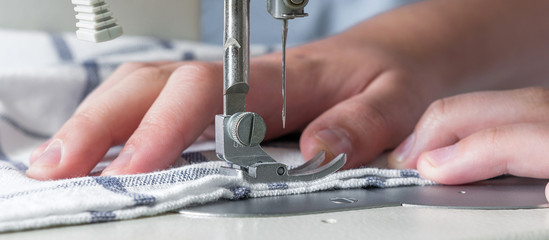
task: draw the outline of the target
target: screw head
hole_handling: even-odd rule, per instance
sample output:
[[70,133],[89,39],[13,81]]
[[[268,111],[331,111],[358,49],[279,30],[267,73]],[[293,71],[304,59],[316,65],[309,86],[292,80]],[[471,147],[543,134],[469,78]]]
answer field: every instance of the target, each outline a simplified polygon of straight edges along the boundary
[[229,136],[236,142],[242,145],[247,146],[255,146],[261,143],[265,136],[266,130],[266,126],[263,118],[256,113],[248,112],[240,112],[234,114],[228,119],[227,128]]
[[277,174],[280,176],[284,175],[286,171],[284,167],[279,167],[277,170]]

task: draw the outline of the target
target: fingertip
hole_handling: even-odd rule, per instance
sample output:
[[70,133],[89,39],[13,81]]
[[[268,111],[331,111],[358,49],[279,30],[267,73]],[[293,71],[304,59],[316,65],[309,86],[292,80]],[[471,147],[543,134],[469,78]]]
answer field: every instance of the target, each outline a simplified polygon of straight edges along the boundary
[[53,139],[48,139],[37,147],[32,151],[30,156],[29,159],[29,163],[32,165],[41,154],[45,151],[47,147],[50,143],[52,140]]
[[388,164],[390,168],[401,169],[405,169],[416,168],[416,162],[409,158],[415,143],[415,134],[413,133],[407,137],[396,149],[389,154],[388,159]]
[[436,160],[432,159],[437,155],[432,153],[438,150],[438,149],[435,150],[431,151],[420,154],[417,161],[416,166],[418,171],[422,177],[426,178],[441,184],[446,184],[450,185],[461,184],[467,182],[466,174],[464,174],[460,166],[451,166],[448,172],[448,166],[445,166],[433,164]]
[[133,154],[133,150],[123,150],[117,157],[116,159],[115,159],[102,171],[101,176],[107,176],[120,175],[124,174],[128,171],[127,168],[129,168]]
[[32,178],[39,179],[52,179],[55,175],[55,171],[60,164],[62,157],[63,157],[64,147],[62,140],[58,139],[52,140],[54,141],[49,141],[45,148],[38,156],[29,167],[30,168],[26,171],[26,175]]
[[346,153],[348,159],[351,159],[353,151],[351,141],[346,131],[340,128],[336,127],[328,127],[317,131],[312,135],[306,137],[302,137],[301,147],[304,158],[308,160],[315,156],[319,151],[325,151],[325,159],[330,160],[342,153]]
[[300,142],[300,148],[302,155],[306,161],[307,160],[310,159],[315,156],[317,152],[323,150],[324,146],[321,146],[313,137],[309,136],[308,136],[307,132],[304,132],[301,137]]
[[115,169],[110,169],[108,170],[106,169],[101,172],[100,176],[111,176],[124,175],[127,173],[123,172],[126,170],[119,168]]
[[416,167],[421,176],[439,183],[443,183],[444,179],[441,179],[440,176],[437,171],[438,169],[434,166],[431,163],[428,159],[429,158],[428,153],[424,153],[419,156],[419,157],[416,164]]
[[43,166],[39,167],[35,166],[30,166],[25,173],[26,176],[33,179],[42,181],[55,179],[55,177],[51,174],[55,169],[55,167],[51,167]]
[[394,151],[387,156],[388,167],[390,168],[397,169],[413,169],[417,168],[417,164],[413,164],[417,162],[408,161],[400,155]]
[[105,168],[101,174],[102,176],[125,175],[151,172],[169,168],[177,159],[179,155],[183,150],[180,143],[181,141],[174,138],[174,133],[168,133],[157,135],[145,135],[143,133],[136,133],[129,139],[121,153]]

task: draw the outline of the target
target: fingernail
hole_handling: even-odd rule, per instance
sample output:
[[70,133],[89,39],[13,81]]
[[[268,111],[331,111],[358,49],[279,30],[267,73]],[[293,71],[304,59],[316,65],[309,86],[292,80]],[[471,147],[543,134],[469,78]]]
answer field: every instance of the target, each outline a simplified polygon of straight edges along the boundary
[[133,151],[124,151],[119,154],[117,158],[112,161],[107,167],[108,168],[104,169],[101,175],[105,176],[110,175],[117,175],[121,169],[125,168],[130,162],[133,155]]
[[457,148],[457,144],[441,148],[428,152],[426,155],[427,160],[431,163],[432,166],[437,167],[441,166],[451,161],[455,156]]
[[56,140],[52,140],[44,151],[32,164],[34,166],[38,165],[43,166],[45,165],[50,166],[57,166],[61,160],[62,156],[63,148],[63,144],[61,140],[59,139],[54,139]]
[[44,142],[34,149],[31,154],[29,160],[30,164],[33,164],[38,158],[45,150],[50,143],[51,143],[52,139],[48,139],[48,140]]
[[348,133],[344,130],[340,128],[328,128],[317,132],[315,137],[326,147],[328,151],[335,155],[342,153],[346,153],[349,158],[352,153],[352,145]]
[[413,133],[407,137],[393,152],[392,154],[393,156],[392,157],[397,164],[401,164],[404,163],[404,162],[411,152],[412,149],[415,142],[415,134]]

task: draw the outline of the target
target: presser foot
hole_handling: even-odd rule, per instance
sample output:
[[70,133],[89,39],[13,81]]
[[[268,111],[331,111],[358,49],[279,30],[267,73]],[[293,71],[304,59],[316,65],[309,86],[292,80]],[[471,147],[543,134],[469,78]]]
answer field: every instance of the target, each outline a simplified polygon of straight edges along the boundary
[[341,154],[327,163],[323,165],[325,161],[325,152],[321,151],[314,157],[302,165],[295,168],[290,168],[285,164],[277,162],[263,150],[259,144],[264,138],[266,127],[264,121],[258,114],[249,112],[239,112],[232,115],[217,115],[215,120],[216,128],[216,153],[219,158],[230,163],[230,167],[222,168],[221,172],[226,175],[239,176],[248,181],[254,183],[299,181],[312,181],[326,176],[340,169],[346,163],[346,154]]
[[323,165],[325,158],[325,152],[321,151],[314,158],[299,166],[294,168],[290,168],[285,164],[277,162],[258,162],[246,167],[239,166],[233,164],[232,167],[221,167],[221,173],[223,174],[233,176],[239,176],[247,181],[251,183],[286,182],[311,181],[322,178],[340,169],[346,163],[346,154],[342,153],[332,160]]

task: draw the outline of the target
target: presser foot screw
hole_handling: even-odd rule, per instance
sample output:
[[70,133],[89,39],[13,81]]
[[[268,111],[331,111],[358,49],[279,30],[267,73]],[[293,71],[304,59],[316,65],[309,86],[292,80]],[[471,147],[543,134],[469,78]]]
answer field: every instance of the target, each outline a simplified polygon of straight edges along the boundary
[[256,113],[248,112],[240,112],[232,115],[228,120],[227,124],[227,128],[228,134],[232,140],[244,146],[248,146],[249,147],[259,145],[263,140],[265,136],[266,130],[266,126],[264,121],[262,117]]
[[305,1],[303,0],[290,0],[291,3],[298,5],[303,3]]

